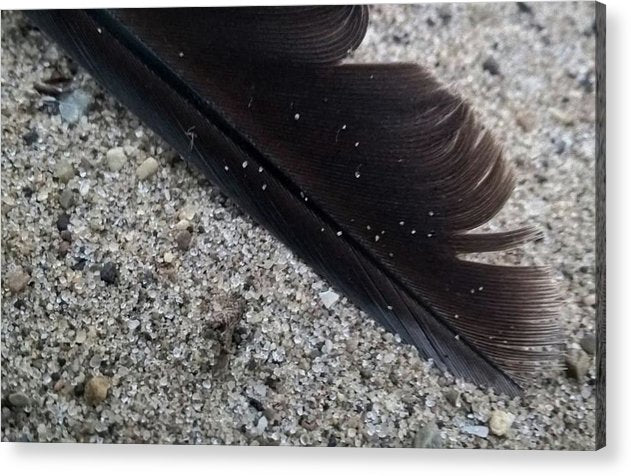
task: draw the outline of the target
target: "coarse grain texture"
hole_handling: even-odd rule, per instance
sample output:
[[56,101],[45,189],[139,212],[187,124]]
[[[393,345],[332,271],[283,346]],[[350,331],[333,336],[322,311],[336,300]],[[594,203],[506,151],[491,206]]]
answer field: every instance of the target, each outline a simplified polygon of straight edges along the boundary
[[[561,375],[544,376],[526,388],[523,397],[510,400],[439,373],[342,297],[327,309],[319,296],[330,287],[226,199],[81,71],[73,82],[93,98],[86,114],[74,125],[63,121],[32,86],[57,74],[72,75],[73,65],[18,13],[2,13],[2,440],[364,446],[414,446],[417,431],[435,422],[444,447],[594,449],[594,364],[580,383]],[[484,123],[505,146],[507,158],[515,167],[519,182],[511,200],[488,229],[511,228],[537,222],[547,231],[545,241],[485,259],[514,264],[551,264],[565,300],[562,317],[570,350],[594,328],[594,4],[531,4],[531,14],[509,3],[373,6],[368,34],[353,61],[411,61],[423,64],[472,103]],[[462,429],[487,425],[494,409],[516,416],[506,435],[481,437]],[[102,374],[112,383],[106,399],[94,407],[83,396],[85,381]],[[27,288],[15,295],[10,292],[4,276],[20,267],[31,277]],[[118,172],[108,168],[107,152],[122,146],[127,159]],[[64,213],[69,216],[70,247],[62,254],[58,218]],[[160,164],[155,174],[140,181],[134,171],[151,156]],[[54,175],[59,161],[70,162],[77,173],[65,184]],[[29,405],[19,408],[4,399],[15,392],[26,395]],[[117,280],[104,281],[101,273],[105,264],[117,266]],[[66,189],[74,190],[74,204],[63,210],[59,198]],[[175,239],[183,228],[193,235],[187,250]],[[496,75],[484,67],[492,57]],[[454,388],[462,393],[453,405]]]

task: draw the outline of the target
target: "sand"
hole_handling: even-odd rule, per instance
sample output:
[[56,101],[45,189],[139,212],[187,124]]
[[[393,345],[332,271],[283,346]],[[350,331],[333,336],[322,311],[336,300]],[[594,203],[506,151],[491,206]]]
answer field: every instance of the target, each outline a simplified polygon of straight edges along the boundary
[[[331,287],[234,205],[80,70],[72,83],[90,96],[89,110],[72,126],[62,120],[52,103],[33,89],[34,83],[73,69],[69,61],[18,13],[2,12],[2,441],[189,443],[245,445],[312,445],[390,447],[428,445],[456,448],[594,449],[594,371],[590,356],[582,350],[594,330],[594,7],[592,3],[518,4],[391,5],[373,8],[370,32],[352,60],[421,62],[473,104],[486,125],[502,143],[519,179],[514,195],[490,229],[536,223],[545,230],[545,240],[490,259],[496,262],[551,265],[564,301],[562,316],[569,351],[587,367],[580,381],[563,373],[540,377],[526,387],[523,397],[510,399],[445,376],[419,357],[416,351],[382,329],[342,296],[327,308],[321,294]],[[514,419],[506,435],[484,434],[497,423],[497,409]]]

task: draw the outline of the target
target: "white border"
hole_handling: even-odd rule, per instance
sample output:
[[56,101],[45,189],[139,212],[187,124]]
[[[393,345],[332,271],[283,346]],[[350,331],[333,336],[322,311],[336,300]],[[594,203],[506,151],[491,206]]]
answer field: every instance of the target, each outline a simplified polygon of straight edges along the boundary
[[[607,169],[608,315],[608,424],[607,447],[599,452],[583,452],[436,450],[408,450],[400,449],[372,450],[360,449],[205,447],[130,445],[0,444],[0,471],[8,475],[30,475],[78,474],[93,476],[136,472],[143,475],[249,474],[253,476],[274,475],[324,475],[346,473],[368,475],[497,475],[574,475],[628,474],[631,465],[630,374],[627,366],[631,361],[631,318],[628,283],[623,281],[631,265],[629,257],[631,247],[625,245],[630,239],[629,219],[630,213],[627,205],[631,204],[631,188],[629,138],[631,120],[629,60],[631,47],[631,9],[629,0],[608,0],[607,5],[607,141],[608,163]],[[113,0],[103,1],[66,1],[3,0],[2,9],[167,6],[181,3],[170,0],[128,1]],[[228,1],[203,1],[187,0],[180,5],[201,6],[236,4]],[[315,2],[295,1],[249,1],[242,4],[306,4]],[[360,3],[354,2],[326,1],[326,3]]]

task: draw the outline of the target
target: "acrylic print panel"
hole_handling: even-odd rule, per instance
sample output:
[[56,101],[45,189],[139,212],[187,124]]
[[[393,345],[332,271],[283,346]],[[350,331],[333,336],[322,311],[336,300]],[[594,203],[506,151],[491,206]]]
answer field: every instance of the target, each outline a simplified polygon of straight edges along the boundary
[[593,3],[518,3],[343,6],[281,9],[125,10],[2,12],[2,441],[591,450],[604,445],[604,6]]

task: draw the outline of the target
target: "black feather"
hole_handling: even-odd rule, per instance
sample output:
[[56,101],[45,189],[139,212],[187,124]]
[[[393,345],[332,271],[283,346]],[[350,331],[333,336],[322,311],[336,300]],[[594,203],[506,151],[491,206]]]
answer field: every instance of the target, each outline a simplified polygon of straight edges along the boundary
[[389,330],[396,333],[443,369],[473,382],[515,395],[523,378],[557,366],[561,339],[557,318],[560,300],[546,268],[493,266],[460,259],[460,253],[504,250],[539,236],[533,228],[490,234],[468,233],[493,217],[508,199],[513,187],[512,175],[495,140],[477,122],[467,104],[439,84],[421,67],[409,64],[340,64],[348,52],[358,46],[366,32],[368,8],[359,6],[314,7],[77,11],[33,11],[28,15],[109,90],[255,218]]

